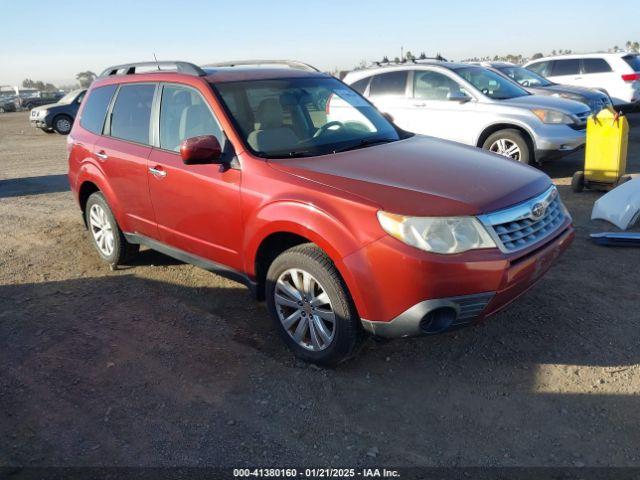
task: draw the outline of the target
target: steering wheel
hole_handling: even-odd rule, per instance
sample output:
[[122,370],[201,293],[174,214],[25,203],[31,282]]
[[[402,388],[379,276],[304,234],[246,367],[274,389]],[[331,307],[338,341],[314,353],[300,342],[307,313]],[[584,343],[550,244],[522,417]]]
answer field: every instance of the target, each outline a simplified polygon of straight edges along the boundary
[[338,121],[331,121],[318,128],[318,129],[314,134],[312,138],[317,138],[324,134],[327,131],[332,127],[337,126],[340,130],[340,128],[344,128],[344,124],[342,122]]

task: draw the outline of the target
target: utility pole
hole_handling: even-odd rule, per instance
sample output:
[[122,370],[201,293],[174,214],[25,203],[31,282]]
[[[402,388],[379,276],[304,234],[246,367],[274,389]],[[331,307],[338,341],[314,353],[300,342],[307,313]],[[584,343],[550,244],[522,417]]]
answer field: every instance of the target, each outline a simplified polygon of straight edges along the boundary
[[404,59],[403,46],[401,46],[401,53],[400,57],[401,63]]

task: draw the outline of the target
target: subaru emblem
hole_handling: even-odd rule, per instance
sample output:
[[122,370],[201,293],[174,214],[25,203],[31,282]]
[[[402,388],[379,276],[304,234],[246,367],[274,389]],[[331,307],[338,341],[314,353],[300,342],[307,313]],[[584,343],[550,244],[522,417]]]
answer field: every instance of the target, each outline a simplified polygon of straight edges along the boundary
[[546,210],[546,206],[542,203],[536,203],[531,209],[531,217],[536,220],[537,220],[544,216]]

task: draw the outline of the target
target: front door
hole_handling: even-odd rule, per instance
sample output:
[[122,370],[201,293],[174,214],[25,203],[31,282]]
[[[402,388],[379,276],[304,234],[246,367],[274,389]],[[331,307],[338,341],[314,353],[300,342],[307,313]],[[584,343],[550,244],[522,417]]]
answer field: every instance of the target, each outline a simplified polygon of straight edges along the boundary
[[206,259],[238,269],[241,269],[240,249],[242,233],[240,195],[241,171],[236,169],[221,169],[219,165],[212,164],[196,165],[184,165],[179,152],[181,142],[189,138],[202,135],[215,135],[225,150],[225,137],[212,111],[198,91],[191,87],[174,84],[165,84],[162,88],[159,114],[158,145],[152,149],[148,160],[149,190],[157,221],[160,241],[171,246]]

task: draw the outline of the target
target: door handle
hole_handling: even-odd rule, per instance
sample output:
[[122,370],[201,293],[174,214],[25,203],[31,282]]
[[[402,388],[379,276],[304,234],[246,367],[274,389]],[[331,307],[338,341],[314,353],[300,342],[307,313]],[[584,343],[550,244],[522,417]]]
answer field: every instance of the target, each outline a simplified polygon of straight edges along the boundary
[[148,169],[151,174],[157,177],[162,178],[166,177],[167,173],[166,171],[161,169],[157,167],[149,167],[149,169]]
[[418,102],[420,103],[414,103],[413,106],[416,107],[426,107],[426,103],[422,102]]
[[98,158],[102,160],[106,160],[108,159],[108,155],[103,151],[100,151],[95,154]]

